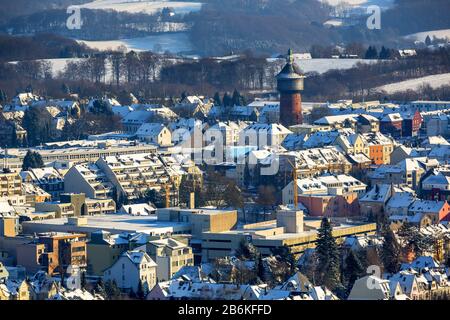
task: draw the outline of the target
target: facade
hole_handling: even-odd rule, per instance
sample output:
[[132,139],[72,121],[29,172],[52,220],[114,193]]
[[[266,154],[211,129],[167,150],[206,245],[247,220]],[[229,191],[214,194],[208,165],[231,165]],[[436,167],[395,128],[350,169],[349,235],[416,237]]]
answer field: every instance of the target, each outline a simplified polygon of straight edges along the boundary
[[385,115],[380,121],[380,130],[382,133],[391,135],[393,137],[397,138],[402,137],[403,119],[400,113],[392,113]]
[[170,280],[174,274],[175,274],[184,266],[194,266],[194,256],[191,248],[183,243],[172,238],[166,238],[164,239],[150,241],[146,246],[148,255],[157,263],[157,277],[158,281],[163,281]]
[[69,194],[61,194],[59,202],[48,202],[36,203],[35,206],[36,210],[43,212],[54,212],[56,218],[69,217],[76,217],[92,215],[111,214],[116,212],[116,205],[113,199],[94,199],[86,198],[85,194],[77,194],[71,193]]
[[[250,242],[260,251],[263,256],[268,256],[272,254],[273,250],[286,246],[290,248],[292,253],[297,256],[303,253],[306,249],[315,247],[315,243],[317,239],[317,230],[320,226],[320,220],[306,220],[300,223],[299,219],[303,220],[303,215],[301,212],[301,217],[298,215],[293,215],[292,219],[286,220],[282,219],[282,215],[277,216],[277,220],[272,220],[254,224],[245,225],[239,229],[231,230],[220,232],[204,232],[202,238],[202,261],[205,262],[221,257],[229,256],[233,254],[233,250],[239,246],[242,241]],[[376,230],[376,224],[349,224],[335,226],[333,230],[333,235],[339,241],[350,235],[354,235],[373,234]],[[301,226],[299,229],[293,226]]]
[[421,128],[423,120],[423,118],[420,113],[420,112],[416,110],[417,111],[412,113],[406,114],[402,114],[403,119],[402,128],[402,135],[405,137],[412,137],[417,136]]
[[104,272],[103,281],[114,281],[121,290],[131,292],[137,293],[140,285],[144,292],[147,292],[155,286],[157,282],[157,264],[151,259],[149,255],[142,251],[134,250],[136,251],[128,251],[122,254],[118,260],[109,268]]
[[106,231],[99,231],[91,233],[89,242],[87,244],[87,272],[93,275],[100,276],[104,275],[104,271],[114,264],[121,256],[125,252],[134,249],[147,243],[148,236],[142,233],[128,233],[112,234]]
[[24,194],[23,196],[22,179],[18,173],[10,172],[9,170],[5,170],[2,172],[0,172],[0,197],[4,200],[8,200],[11,204],[16,205],[24,205],[26,201]]
[[86,251],[86,236],[83,234],[76,234],[52,232],[40,234],[33,240],[17,246],[17,264],[25,267],[28,272],[35,272],[43,270],[50,275],[65,273],[69,265],[75,265],[83,268],[86,267],[87,258]]
[[88,197],[101,199],[112,198],[114,194],[114,186],[108,179],[105,173],[94,163],[88,163],[90,164],[76,165],[72,166],[66,174],[65,177],[65,192],[69,193],[78,192],[84,193]]
[[173,170],[169,167],[165,166],[157,154],[134,154],[134,155],[100,158],[95,164],[103,171],[107,178],[114,186],[118,195],[129,199],[129,200],[141,198],[149,189],[161,190],[165,185],[172,185],[181,181],[182,172]]
[[167,127],[160,123],[143,123],[139,128],[136,133],[136,135],[139,140],[140,141],[148,143],[155,144],[162,147],[169,146],[172,144],[172,135],[170,131]]
[[450,168],[444,166],[436,169],[430,170],[423,175],[420,184],[420,193],[423,198],[429,200],[450,200]]
[[64,179],[62,175],[55,169],[51,167],[47,167],[45,168],[30,168],[29,170],[21,172],[21,176],[24,183],[31,183],[39,187],[51,195],[53,201],[58,201],[61,193],[64,192]]

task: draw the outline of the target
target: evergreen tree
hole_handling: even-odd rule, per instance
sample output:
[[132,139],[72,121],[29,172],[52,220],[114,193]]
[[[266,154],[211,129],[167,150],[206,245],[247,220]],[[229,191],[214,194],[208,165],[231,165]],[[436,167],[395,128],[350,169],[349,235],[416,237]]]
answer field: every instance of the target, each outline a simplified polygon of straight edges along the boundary
[[318,275],[324,285],[333,291],[340,286],[340,253],[335,239],[332,235],[332,226],[327,218],[323,218],[322,221],[321,226],[318,231],[318,236],[316,250],[318,261]]
[[239,243],[239,247],[236,249],[235,253],[236,257],[237,257],[242,260],[249,260],[256,261],[257,258],[259,253],[255,246],[252,244],[244,240],[243,240]]
[[287,264],[287,268],[286,272],[282,275],[283,281],[285,281],[294,274],[297,270],[297,266],[295,257],[291,250],[288,246],[284,245],[284,246],[276,248],[272,250],[271,250],[273,255],[279,257],[279,259],[278,260]]
[[398,235],[403,238],[406,243],[407,247],[413,250],[416,256],[420,256],[424,255],[424,253],[433,251],[435,242],[432,236],[426,235],[420,232],[419,228],[415,226],[410,223],[406,222],[401,227],[398,232]]
[[232,107],[233,105],[233,101],[232,99],[226,91],[223,97],[223,106],[226,107]]
[[379,58],[382,59],[390,59],[391,57],[391,50],[386,48],[383,46],[380,52]]
[[27,137],[29,144],[33,146],[50,141],[51,137],[50,127],[53,120],[51,116],[45,108],[33,107],[29,107],[25,112],[22,123],[24,128],[27,132]]
[[87,285],[86,278],[86,273],[87,272],[83,271],[81,273],[81,287],[82,289],[86,288],[86,283]]
[[5,103],[7,101],[7,97],[6,93],[2,90],[0,90],[0,103]]
[[91,111],[93,114],[98,115],[112,115],[113,113],[106,102],[107,101],[99,100],[95,100],[93,103],[93,107]]
[[226,203],[227,205],[236,209],[239,209],[244,207],[244,199],[241,191],[233,180],[227,184],[224,195],[225,204]]
[[40,168],[44,167],[44,164],[42,158],[40,154],[36,152],[28,150],[24,158],[23,163],[22,170],[26,171],[30,169],[31,168]]
[[364,269],[363,265],[356,254],[351,250],[350,251],[345,260],[344,274],[345,280],[347,284],[347,292],[349,293],[355,281],[364,275]]
[[105,285],[105,292],[109,300],[117,300],[120,298],[121,294],[121,292],[117,285],[116,281],[114,280],[112,281],[108,281]]
[[104,297],[106,297],[106,292],[105,285],[102,278],[100,278],[97,283],[94,289],[94,292],[103,296]]
[[158,208],[164,208],[166,203],[165,202],[165,194],[162,192],[158,191],[154,189],[149,189],[145,194],[144,196],[146,200],[151,202],[152,203]]
[[429,35],[428,34],[425,40],[426,47],[427,46],[428,46],[432,45],[432,41]]
[[136,295],[137,298],[139,299],[143,299],[145,295],[145,294],[142,282],[140,281],[139,281],[137,290]]
[[400,263],[400,248],[398,243],[393,232],[386,223],[383,228],[382,234],[384,239],[382,249],[381,256],[386,273],[387,272],[391,273],[395,273],[398,271]]
[[217,106],[221,106],[222,104],[222,102],[219,92],[216,92],[213,99],[214,99],[214,105]]
[[232,96],[232,105],[235,106],[235,105],[237,106],[242,105],[241,102],[242,102],[241,95],[237,89],[235,89]]
[[365,55],[365,59],[377,59],[378,57],[378,52],[376,48],[376,47],[369,46],[367,50]]
[[259,253],[257,261],[257,265],[256,269],[258,278],[262,281],[265,281],[265,268],[261,253],[260,255]]

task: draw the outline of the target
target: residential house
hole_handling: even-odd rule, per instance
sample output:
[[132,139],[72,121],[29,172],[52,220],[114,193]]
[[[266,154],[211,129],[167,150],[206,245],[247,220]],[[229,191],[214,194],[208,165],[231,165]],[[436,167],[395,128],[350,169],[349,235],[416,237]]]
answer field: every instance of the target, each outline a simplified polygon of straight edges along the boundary
[[161,147],[164,147],[172,145],[172,135],[170,131],[167,127],[160,123],[143,123],[138,129],[136,133],[137,138],[141,141],[144,142],[155,144]]
[[157,277],[158,281],[164,281],[168,280],[182,268],[185,266],[193,266],[194,262],[194,256],[191,248],[187,245],[181,242],[171,238],[165,238],[167,239],[154,240],[147,243],[147,252],[156,263],[158,265],[157,270]]
[[145,251],[134,250],[134,251],[125,251],[112,266],[105,270],[103,278],[105,282],[108,281],[114,281],[120,289],[126,292],[131,292],[138,293],[140,286],[144,293],[149,291],[157,284],[157,265]]
[[90,239],[87,243],[87,270],[89,274],[99,276],[103,275],[104,271],[115,263],[125,251],[133,250],[146,244],[148,240],[148,236],[141,233],[128,233],[112,234],[106,231],[97,231],[91,233]]

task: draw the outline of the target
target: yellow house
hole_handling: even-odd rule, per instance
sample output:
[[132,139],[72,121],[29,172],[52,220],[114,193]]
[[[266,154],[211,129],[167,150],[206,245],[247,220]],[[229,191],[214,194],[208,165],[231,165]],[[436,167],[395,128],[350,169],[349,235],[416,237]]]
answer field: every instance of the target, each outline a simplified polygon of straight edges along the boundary
[[157,276],[159,281],[164,281],[168,280],[184,266],[194,266],[194,256],[191,248],[183,243],[170,238],[157,240],[151,241],[147,244],[147,252],[150,256],[157,264]]
[[346,136],[344,135],[339,135],[335,143],[342,148],[345,153],[348,154],[363,154],[367,156],[369,156],[369,149],[365,142],[364,138],[359,134],[354,134]]
[[28,281],[24,280],[17,286],[16,290],[15,299],[13,300],[31,300],[32,298],[32,288]]
[[11,294],[8,288],[5,284],[1,283],[0,286],[0,300],[10,300]]

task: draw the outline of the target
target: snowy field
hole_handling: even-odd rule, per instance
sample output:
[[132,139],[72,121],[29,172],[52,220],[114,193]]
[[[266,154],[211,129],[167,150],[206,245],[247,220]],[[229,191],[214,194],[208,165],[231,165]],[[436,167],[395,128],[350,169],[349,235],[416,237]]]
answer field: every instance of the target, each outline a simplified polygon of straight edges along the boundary
[[[60,72],[63,72],[68,62],[79,62],[83,60],[85,60],[81,58],[61,58],[57,59],[45,59],[35,60],[37,61],[41,61],[50,62],[52,65],[52,74],[54,77],[58,77]],[[19,63],[17,62],[19,61],[12,61],[8,63],[15,64]]]
[[433,75],[415,79],[412,79],[400,82],[390,84],[375,88],[379,91],[384,91],[388,93],[400,92],[410,90],[415,90],[419,89],[422,85],[427,84],[431,86],[431,87],[435,89],[445,85],[450,85],[450,73],[443,74]]
[[175,14],[186,14],[192,12],[196,12],[200,10],[203,4],[199,2],[189,2],[167,1],[124,0],[98,0],[79,6],[82,8],[90,9],[109,10],[114,10],[120,12],[139,13],[143,13],[152,14],[161,10],[166,7],[170,7],[174,10]]
[[303,72],[307,73],[311,72],[324,73],[330,70],[335,69],[343,70],[350,69],[356,66],[357,63],[363,63],[368,64],[377,62],[377,60],[355,59],[311,59],[309,60],[297,60],[296,63],[300,68]]
[[77,40],[80,42],[85,44],[91,48],[99,50],[117,49],[122,46],[126,47],[128,51],[132,50],[137,51],[148,51],[161,52],[169,51],[173,53],[188,52],[192,51],[193,47],[190,41],[187,33],[163,33],[161,34],[138,38],[104,41],[93,41]]
[[429,35],[432,40],[435,35],[435,37],[440,39],[444,39],[446,38],[450,40],[450,29],[442,29],[440,30],[435,30],[422,32],[408,35],[405,38],[417,41],[425,42],[426,37]]
[[334,6],[343,5],[347,5],[357,7],[365,7],[371,5],[378,5],[384,8],[391,6],[393,4],[394,0],[320,0],[320,1],[328,4]]
[[[354,67],[359,63],[369,64],[378,62],[377,60],[355,59],[333,59],[295,59],[295,63],[302,71],[304,73],[316,72],[320,74],[324,73],[331,70],[343,70],[350,69]],[[267,61],[284,64],[285,59],[271,58]]]

